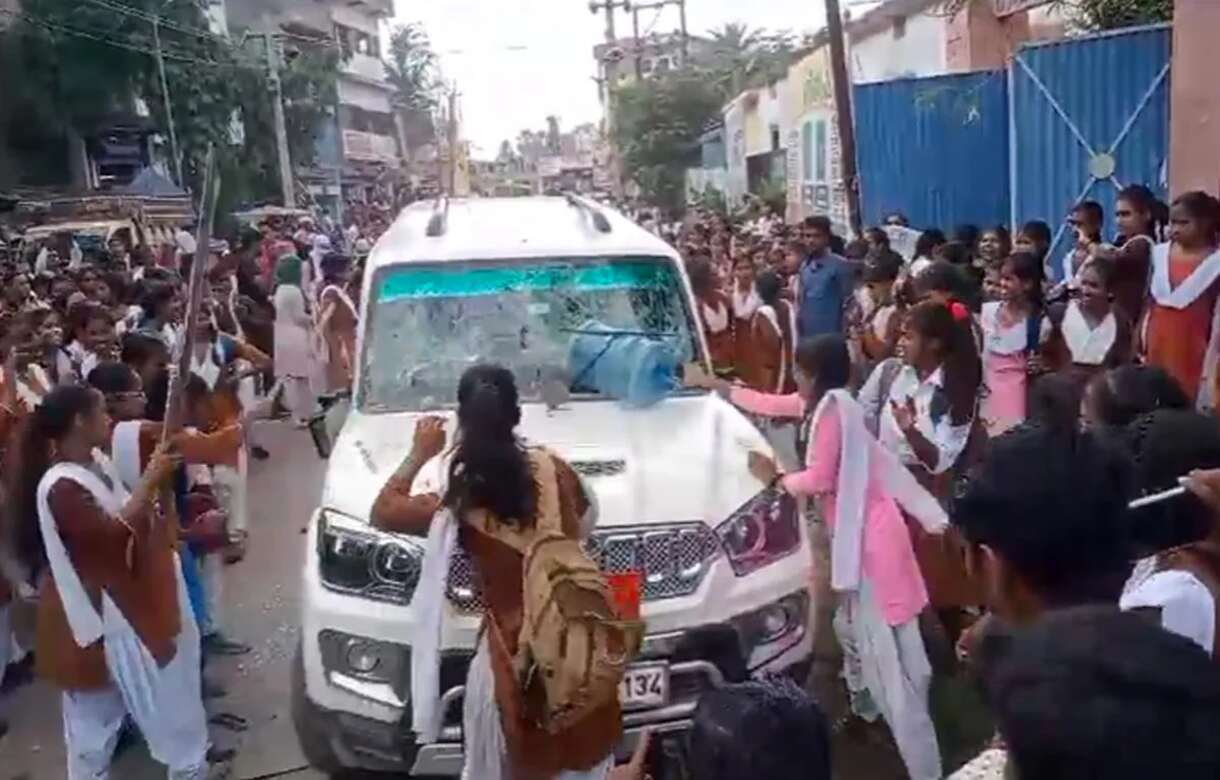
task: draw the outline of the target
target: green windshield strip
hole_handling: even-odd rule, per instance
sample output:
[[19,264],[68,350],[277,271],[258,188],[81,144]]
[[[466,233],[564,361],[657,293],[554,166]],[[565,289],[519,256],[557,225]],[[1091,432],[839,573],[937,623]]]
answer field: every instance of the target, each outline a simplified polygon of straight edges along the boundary
[[567,264],[531,266],[427,268],[407,268],[392,271],[383,277],[377,296],[378,302],[390,302],[406,298],[462,297],[498,294],[506,292],[541,291],[556,289],[672,289],[676,281],[669,267],[665,263],[654,261],[613,261],[615,262],[574,265]]

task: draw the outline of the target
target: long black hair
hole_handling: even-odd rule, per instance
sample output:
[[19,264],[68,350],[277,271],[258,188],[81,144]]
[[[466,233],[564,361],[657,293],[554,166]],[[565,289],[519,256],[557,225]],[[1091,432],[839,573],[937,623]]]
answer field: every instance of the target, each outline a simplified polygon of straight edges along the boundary
[[1089,777],[1110,780],[1141,780],[1152,777],[1206,780],[1220,776],[1220,680],[1211,657],[1189,639],[1162,629],[1157,621],[1110,607],[1094,606],[1051,612],[1030,626],[1008,632],[999,627],[987,633],[979,655],[985,694],[1009,749],[1009,759],[1018,777],[1042,780],[1082,780]]
[[[948,306],[935,301],[925,301],[912,307],[908,313],[907,326],[928,340],[935,340],[941,344],[944,394],[948,409],[938,409],[939,403],[933,402],[932,416],[936,418],[948,412],[954,425],[964,425],[972,419],[982,379],[982,368],[973,330],[973,321],[963,304],[957,302]],[[950,306],[961,307],[956,317]]]
[[770,270],[766,270],[758,274],[755,280],[755,289],[761,301],[765,304],[773,307],[778,303],[783,286],[778,274]]
[[1150,366],[1125,365],[1102,373],[1090,380],[1086,390],[1099,424],[1109,427],[1125,427],[1142,415],[1163,409],[1187,410],[1190,406],[1190,399],[1177,381],[1160,366]]
[[1163,202],[1146,186],[1142,184],[1133,184],[1122,189],[1117,196],[1117,200],[1126,202],[1135,210],[1149,215],[1149,224],[1141,234],[1158,241],[1162,231],[1168,225],[1169,213],[1168,206]]
[[759,680],[727,685],[711,690],[702,696],[693,715],[693,724],[689,739],[692,775],[702,780],[740,780],[744,778],[766,778],[770,780],[828,780],[831,776],[831,747],[829,723],[825,714],[808,693],[788,678],[774,676]]
[[50,467],[52,458],[51,443],[66,435],[79,418],[96,410],[102,402],[101,394],[90,388],[78,385],[61,385],[50,392],[41,403],[25,420],[17,438],[16,467],[10,477],[9,488],[13,521],[16,529],[15,539],[18,559],[35,576],[47,559],[39,526],[37,503],[37,489],[40,481]]
[[1019,251],[1011,254],[1004,260],[1002,265],[1008,266],[1013,274],[1020,282],[1030,285],[1030,302],[1033,307],[1035,316],[1040,313],[1043,305],[1043,294],[1042,285],[1044,277],[1042,260],[1033,253]]
[[839,334],[823,334],[799,342],[795,350],[794,361],[801,371],[814,380],[814,404],[828,391],[845,387],[851,379],[851,359],[845,339]]
[[480,364],[467,369],[459,381],[457,413],[460,429],[449,471],[449,485],[443,503],[459,514],[472,509],[485,509],[502,521],[531,521],[534,517],[537,501],[537,491],[528,455],[514,431],[521,417],[518,394],[512,372],[498,365]]
[[[1190,410],[1160,410],[1143,416],[1128,425],[1124,437],[1133,458],[1137,493],[1149,494],[1176,487],[1180,478],[1195,469],[1220,468],[1220,429],[1213,418]],[[1133,537],[1141,554],[1148,554],[1199,541],[1211,532],[1215,523],[1213,511],[1193,494],[1188,494],[1133,510]]]
[[1132,493],[1131,462],[1122,448],[1096,432],[1080,430],[1053,417],[1045,422],[1024,423],[991,441],[981,462],[972,470],[963,490],[954,500],[950,519],[970,543],[989,546],[1025,580],[1051,609],[1096,602],[1116,605],[1131,570],[1130,515],[1127,505]]

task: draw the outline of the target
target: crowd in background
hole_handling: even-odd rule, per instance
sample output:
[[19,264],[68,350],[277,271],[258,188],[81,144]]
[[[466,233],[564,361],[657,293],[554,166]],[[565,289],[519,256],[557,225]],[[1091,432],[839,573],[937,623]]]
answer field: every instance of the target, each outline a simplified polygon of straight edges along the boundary
[[[1068,217],[1072,246],[1053,257],[1050,225],[913,231],[900,213],[846,243],[823,216],[788,225],[765,209],[746,222],[699,212],[681,224],[650,223],[683,253],[715,374],[686,376],[688,384],[715,389],[753,416],[796,421],[798,465],[789,468],[752,454],[749,469],[765,483],[804,499],[831,536],[830,570],[817,573],[837,593],[835,625],[853,717],[887,724],[912,779],[944,777],[939,731],[928,702],[933,678],[966,670],[978,676],[998,729],[994,744],[954,778],[1119,778],[1220,776],[1220,681],[1215,640],[1220,599],[1220,428],[1215,420],[1220,364],[1220,201],[1195,191],[1163,205],[1143,186],[1121,192],[1111,227],[1098,203],[1082,202]],[[183,345],[186,281],[197,253],[187,231],[165,252],[111,241],[104,252],[82,252],[61,236],[8,263],[0,296],[0,439],[6,551],[0,561],[0,672],[9,688],[37,672],[63,690],[68,761],[78,776],[102,776],[123,733],[139,733],[174,778],[196,778],[226,755],[211,748],[208,726],[242,728],[239,716],[205,716],[202,701],[220,690],[201,670],[209,654],[244,654],[251,649],[225,632],[224,599],[246,545],[248,460],[276,456],[258,446],[253,420],[280,416],[307,425],[322,395],[347,390],[352,380],[363,261],[390,218],[386,208],[351,213],[348,226],[271,219],[207,248],[207,283],[185,387],[181,431],[165,432],[168,392]],[[830,725],[808,693],[769,679],[705,695],[694,717],[689,769],[695,779],[830,777]],[[11,615],[37,593],[38,636],[15,637]],[[614,776],[642,777],[639,757]]]
[[[303,428],[319,407],[319,397],[349,390],[353,372],[360,280],[365,257],[389,220],[385,210],[369,207],[340,230],[326,220],[269,218],[197,253],[195,237],[183,228],[171,244],[154,248],[112,238],[103,250],[82,249],[68,232],[14,252],[2,269],[0,300],[0,446],[4,544],[0,544],[0,676],[6,692],[37,674],[63,689],[70,776],[103,776],[122,735],[139,733],[173,777],[202,777],[207,765],[228,757],[210,748],[201,700],[223,694],[221,686],[201,676],[201,660],[213,654],[242,655],[252,648],[225,633],[225,605],[247,545],[249,460],[275,457],[257,443],[254,420],[287,417]],[[200,306],[175,430],[165,430],[169,392],[188,341],[184,332],[189,277],[197,256],[206,258]],[[135,637],[155,655],[110,653],[111,636]],[[212,724],[241,730],[240,717],[222,713]],[[107,636],[105,659],[90,640],[98,630]],[[37,620],[16,620],[20,609],[37,610]],[[37,623],[36,633],[17,631],[17,623]]]
[[1220,683],[1215,638],[1220,590],[1220,428],[1215,418],[1220,344],[1220,201],[1204,192],[1185,193],[1166,206],[1141,185],[1120,192],[1112,227],[1099,203],[1083,201],[1066,217],[1067,251],[1051,256],[1054,231],[1046,222],[1028,222],[1013,237],[1005,227],[911,230],[901,213],[845,243],[822,216],[789,226],[766,214],[746,223],[706,214],[669,230],[686,263],[715,374],[687,376],[687,384],[717,390],[756,417],[797,420],[799,465],[788,470],[755,452],[749,468],[761,481],[804,499],[831,536],[827,591],[835,591],[835,628],[853,716],[888,725],[910,777],[925,780],[945,776],[929,699],[933,679],[965,668],[979,676],[998,729],[993,747],[958,771],[954,778],[1218,776],[1220,741],[1203,723],[1220,717]]

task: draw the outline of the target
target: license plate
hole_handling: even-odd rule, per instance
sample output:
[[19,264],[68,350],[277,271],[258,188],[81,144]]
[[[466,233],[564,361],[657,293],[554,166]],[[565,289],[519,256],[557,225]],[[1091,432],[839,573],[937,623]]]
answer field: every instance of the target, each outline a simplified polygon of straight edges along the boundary
[[664,706],[669,701],[669,670],[667,665],[644,665],[628,667],[620,684],[620,703],[624,709],[640,709]]

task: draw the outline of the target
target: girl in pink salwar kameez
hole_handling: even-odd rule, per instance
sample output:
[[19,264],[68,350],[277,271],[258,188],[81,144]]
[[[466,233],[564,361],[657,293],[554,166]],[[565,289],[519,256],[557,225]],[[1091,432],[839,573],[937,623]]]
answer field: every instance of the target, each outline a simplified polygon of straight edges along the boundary
[[871,720],[880,714],[890,726],[911,779],[932,780],[942,778],[938,745],[927,705],[931,673],[917,618],[929,601],[902,510],[906,510],[928,533],[941,533],[948,520],[937,501],[923,489],[892,452],[882,447],[865,427],[863,410],[844,388],[850,378],[851,364],[846,342],[838,335],[823,335],[802,343],[796,351],[797,394],[779,395],[758,392],[712,379],[695,383],[721,390],[736,405],[754,414],[802,420],[804,469],[782,476],[772,460],[758,453],[750,453],[750,469],[759,479],[804,500],[814,500],[831,534],[831,586],[840,596],[834,627],[845,655],[845,675],[856,714]]
[[993,437],[1024,421],[1026,414],[1027,373],[1030,369],[1029,356],[1038,349],[1042,316],[1041,295],[1041,265],[1034,255],[1017,252],[1003,262],[1000,278],[1001,301],[984,303],[980,317],[984,338],[982,357],[984,380],[987,390],[982,400],[982,413],[989,435]]

